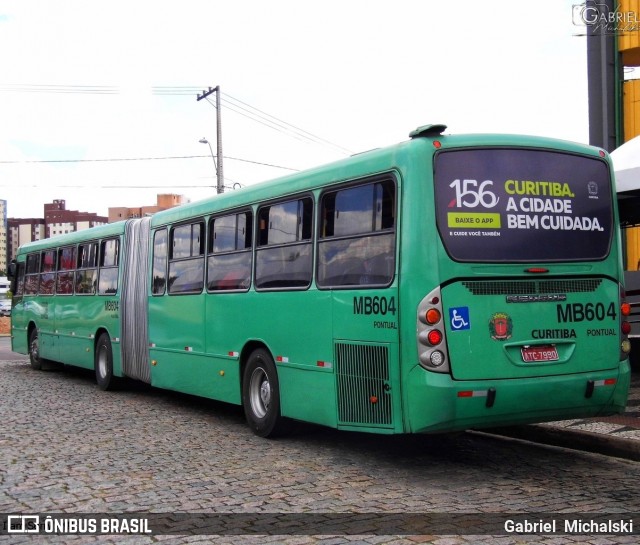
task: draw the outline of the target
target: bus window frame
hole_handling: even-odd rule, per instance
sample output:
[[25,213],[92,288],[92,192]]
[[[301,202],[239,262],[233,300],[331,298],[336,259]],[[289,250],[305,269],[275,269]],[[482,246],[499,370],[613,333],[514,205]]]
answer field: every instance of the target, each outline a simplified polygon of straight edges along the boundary
[[[40,251],[40,275],[37,292],[38,295],[54,296],[56,291],[57,259],[58,246]],[[46,262],[46,254],[53,254],[53,263],[51,264]]]
[[[207,293],[214,294],[236,292],[245,292],[249,291],[253,283],[255,233],[255,229],[257,225],[255,220],[256,215],[251,207],[242,207],[244,208],[227,210],[221,213],[212,216],[208,219],[207,226],[206,259],[205,282],[205,286]],[[243,279],[247,286],[222,287],[214,288],[210,288],[210,272],[212,269],[213,261],[221,257],[223,261],[230,257],[241,256],[244,260],[247,255],[249,259],[248,268],[248,277],[246,274]],[[234,249],[224,249],[216,251],[214,238],[215,222],[221,219],[234,216],[235,222]],[[245,244],[243,248],[238,248],[237,229],[238,231],[238,219],[242,214],[250,216],[245,219],[245,223],[251,231],[248,233],[249,239],[249,243],[247,244],[247,235],[245,232]],[[241,262],[240,266],[247,266]],[[225,282],[224,278],[219,282]]]
[[[98,286],[97,295],[104,296],[113,296],[118,294],[120,287],[119,273],[120,269],[122,245],[122,241],[120,236],[118,236],[101,238],[99,242],[98,271]],[[105,245],[112,241],[116,241],[115,260],[115,264],[104,265],[105,259]],[[111,276],[115,270],[115,290],[103,289],[102,285],[103,279],[103,274],[108,272]],[[107,281],[112,281],[112,278],[108,278]]]
[[[317,218],[316,262],[315,273],[315,282],[319,290],[385,289],[393,284],[397,275],[398,234],[399,190],[398,175],[391,171],[376,175],[326,187],[320,194],[318,199]],[[337,194],[342,191],[363,187],[369,185],[384,184],[389,183],[393,188],[393,201],[391,211],[393,219],[393,227],[359,233],[324,237],[322,233],[324,227],[325,215],[324,203],[327,196],[331,194]],[[331,282],[323,283],[320,279],[320,268],[322,264],[321,246],[326,243],[339,242],[347,242],[381,237],[391,235],[391,243],[390,256],[393,261],[390,269],[391,273],[388,282],[376,283],[339,284]],[[375,212],[372,208],[372,227],[376,221]]]
[[[205,287],[206,241],[207,234],[205,217],[195,217],[187,221],[174,224],[170,226],[168,236],[168,263],[166,291],[169,296],[196,295],[203,293]],[[200,268],[201,278],[199,283],[199,287],[182,291],[171,291],[175,280],[171,282],[172,265],[179,265],[200,262]],[[191,226],[190,242],[189,249],[190,255],[174,258],[174,232],[188,226]],[[199,245],[199,255],[193,255],[194,244],[193,229],[198,224],[201,228],[200,232],[201,234]],[[189,270],[188,266],[185,270]]]
[[[299,194],[282,196],[282,197],[259,203],[256,208],[253,244],[255,251],[253,262],[253,286],[256,291],[307,291],[312,285],[314,280],[315,234],[315,222],[314,218],[317,212],[315,196],[310,191]],[[284,249],[302,247],[309,252],[308,258],[310,262],[308,282],[303,285],[278,285],[258,286],[258,268],[260,264],[259,255]],[[298,202],[298,211],[300,211],[300,204],[307,198],[310,203],[309,238],[307,239],[300,238],[305,227],[300,221],[300,215],[298,215],[298,224],[295,241],[268,243],[261,243],[262,230],[260,229],[261,213],[263,209],[295,202]],[[304,213],[304,204],[301,209]],[[296,258],[302,255],[298,254]]]
[[[37,296],[38,294],[40,279],[40,269],[41,251],[28,253],[25,258],[24,287],[23,294],[27,296]],[[35,271],[29,271],[29,264],[34,260],[29,258],[35,258]]]
[[[57,258],[55,295],[69,296],[74,294],[75,272],[77,265],[77,245],[65,245],[56,248]],[[65,259],[63,263],[63,256],[66,251],[71,251],[71,268]]]
[[[81,296],[96,295],[98,287],[98,272],[99,254],[100,248],[99,241],[95,240],[91,240],[78,243],[76,253],[76,267],[75,294]],[[92,246],[96,249],[88,255],[93,255],[92,263],[87,264],[84,258],[85,253],[81,249]],[[91,291],[87,291],[83,286],[91,286]],[[93,272],[92,279],[86,274]]]
[[[169,242],[169,230],[167,226],[163,226],[153,231],[152,241],[151,276],[150,288],[152,297],[159,297],[167,294],[168,270]],[[162,267],[163,271],[162,284],[162,290],[156,290],[155,272],[160,269],[155,266],[159,263],[160,258],[163,260]],[[163,234],[165,238],[164,243],[164,256],[158,258],[156,252],[156,238],[159,234]]]

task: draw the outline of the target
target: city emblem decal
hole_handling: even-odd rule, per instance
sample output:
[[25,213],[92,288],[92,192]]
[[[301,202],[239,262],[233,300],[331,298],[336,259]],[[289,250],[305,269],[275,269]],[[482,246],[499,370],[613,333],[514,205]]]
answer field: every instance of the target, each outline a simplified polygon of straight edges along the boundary
[[511,338],[513,325],[510,316],[505,313],[499,312],[494,314],[493,314],[489,322],[489,328],[492,340],[504,341]]

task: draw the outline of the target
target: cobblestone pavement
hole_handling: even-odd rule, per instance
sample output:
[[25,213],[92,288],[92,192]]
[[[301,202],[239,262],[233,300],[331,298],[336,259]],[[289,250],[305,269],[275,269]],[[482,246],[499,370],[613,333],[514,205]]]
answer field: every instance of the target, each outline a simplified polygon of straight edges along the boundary
[[538,442],[626,458],[631,460],[640,461],[640,372],[636,371],[632,374],[630,392],[625,413],[620,415],[568,420],[529,426],[523,426],[492,431],[503,435],[522,438]]
[[[100,392],[88,372],[67,369],[35,372],[23,361],[0,361],[0,420],[4,427],[0,439],[0,513],[42,513],[228,513],[232,524],[247,514],[257,523],[282,513],[300,530],[274,535],[254,535],[250,528],[241,535],[61,536],[0,536],[6,543],[125,543],[129,544],[180,543],[262,544],[266,543],[338,545],[344,543],[402,545],[429,543],[440,545],[481,544],[515,545],[524,543],[608,545],[614,543],[638,543],[638,535],[520,535],[494,531],[493,518],[507,519],[511,513],[531,515],[538,513],[588,517],[601,513],[627,520],[640,512],[640,463],[588,453],[469,433],[446,436],[378,436],[308,428],[280,440],[264,440],[251,434],[239,408],[128,383],[118,392]],[[419,519],[446,513],[453,530],[409,535],[394,530],[392,513],[407,522],[407,513],[415,513]],[[351,513],[369,513],[371,517],[355,519],[364,525],[361,533],[338,531]],[[329,530],[320,527],[314,513],[325,513]],[[437,528],[447,527],[439,516]],[[463,535],[470,527],[476,534]]]
[[569,420],[560,422],[555,422],[548,425],[565,428],[569,430],[575,430],[595,433],[608,434],[615,438],[630,439],[640,441],[640,373],[634,373],[632,376],[631,388],[626,410],[624,415],[598,418]]

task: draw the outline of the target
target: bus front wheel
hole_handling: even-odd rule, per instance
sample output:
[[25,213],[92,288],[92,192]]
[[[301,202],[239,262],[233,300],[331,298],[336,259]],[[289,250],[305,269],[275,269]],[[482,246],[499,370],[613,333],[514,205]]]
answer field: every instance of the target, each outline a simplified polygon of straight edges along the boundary
[[108,334],[101,334],[98,340],[95,351],[95,359],[94,361],[96,381],[100,389],[104,391],[112,389],[114,385],[113,368],[113,357],[111,343]]
[[42,368],[43,362],[40,356],[38,330],[34,327],[31,331],[29,335],[29,354],[30,364],[33,370],[41,370]]
[[280,414],[280,403],[279,386],[276,368],[271,355],[264,349],[256,349],[249,357],[243,376],[242,400],[246,419],[248,424],[256,435],[263,437],[275,437],[284,431],[283,419]]

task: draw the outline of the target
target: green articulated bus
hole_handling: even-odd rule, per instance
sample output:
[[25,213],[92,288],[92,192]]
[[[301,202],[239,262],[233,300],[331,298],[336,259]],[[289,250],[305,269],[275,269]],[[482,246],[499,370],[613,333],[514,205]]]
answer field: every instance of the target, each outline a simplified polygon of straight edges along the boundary
[[606,152],[595,148],[546,138],[505,135],[449,135],[443,125],[427,125],[413,131],[408,141],[290,176],[160,212],[149,218],[135,219],[22,245],[10,270],[13,280],[12,349],[30,355],[31,365],[38,370],[46,359],[95,370],[99,388],[108,390],[119,377],[129,377],[161,387],[243,406],[250,427],[261,437],[281,434],[292,419],[340,429],[387,434],[439,432],[620,413],[625,408],[630,378],[628,328],[612,165]]

